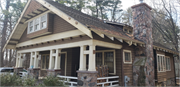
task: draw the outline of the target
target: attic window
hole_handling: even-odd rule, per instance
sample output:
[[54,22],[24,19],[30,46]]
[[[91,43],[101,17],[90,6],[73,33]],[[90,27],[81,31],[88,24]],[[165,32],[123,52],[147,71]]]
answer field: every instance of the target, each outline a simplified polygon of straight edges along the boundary
[[124,29],[125,32],[127,32],[127,29]]
[[129,30],[129,33],[132,34],[132,32],[133,31]]
[[47,14],[44,15],[39,17],[33,20],[28,23],[28,33],[32,33],[39,30],[45,29],[47,26]]

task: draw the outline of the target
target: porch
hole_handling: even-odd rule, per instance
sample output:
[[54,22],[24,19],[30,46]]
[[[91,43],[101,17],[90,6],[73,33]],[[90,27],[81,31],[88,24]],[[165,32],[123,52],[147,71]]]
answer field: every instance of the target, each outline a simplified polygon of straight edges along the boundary
[[[82,75],[89,73],[93,73],[96,77],[93,81],[98,82],[97,85],[105,86],[109,85],[113,86],[116,83],[117,86],[119,76],[114,76],[116,73],[115,50],[117,49],[121,49],[122,46],[120,45],[115,44],[101,41],[93,40],[88,40],[86,41],[82,41],[71,43],[63,44],[54,46],[50,46],[25,50],[21,50],[16,53],[18,53],[18,57],[16,61],[16,67],[22,67],[22,62],[21,57],[23,54],[30,53],[31,55],[30,60],[30,64],[29,68],[31,72],[31,70],[35,70],[39,73],[38,74],[33,76],[39,77],[40,76],[41,77],[46,76],[51,74],[54,75],[58,75],[58,77],[65,78],[67,83],[71,84],[71,86],[77,85],[77,79],[81,77],[79,73],[83,73]],[[109,73],[107,74],[112,75],[112,76],[102,77],[97,77],[97,71],[98,71],[95,67],[99,65],[108,65],[109,67]],[[89,75],[87,78],[91,78],[92,79]]]

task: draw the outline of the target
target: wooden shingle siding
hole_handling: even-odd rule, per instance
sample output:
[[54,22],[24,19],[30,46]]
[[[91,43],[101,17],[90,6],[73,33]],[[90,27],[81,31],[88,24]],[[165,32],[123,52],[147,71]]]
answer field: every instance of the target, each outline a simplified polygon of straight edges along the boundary
[[42,5],[35,0],[31,0],[31,1],[28,7],[23,16],[25,16],[30,13],[31,13],[35,10],[37,10],[37,9],[42,7]]
[[119,76],[119,85],[122,85],[122,78],[121,80],[122,77],[122,73],[121,75],[122,71],[122,58],[121,60],[122,57],[121,56],[122,54],[120,49],[115,50],[116,52],[116,76]]
[[[122,60],[123,66],[123,79],[124,77],[124,76],[128,76],[130,79],[129,83],[127,84],[129,85],[133,85],[133,65],[132,65],[134,60],[135,54],[134,49],[135,51],[134,45],[130,46],[125,42],[123,42],[122,52],[120,53],[122,53],[121,57],[123,58],[123,50],[130,50],[131,51],[132,59],[132,64],[125,64]],[[122,82],[124,82],[123,80]]]
[[54,21],[53,30],[53,34],[63,32],[72,30],[76,30],[76,28],[67,22],[63,19],[56,15],[54,15]]

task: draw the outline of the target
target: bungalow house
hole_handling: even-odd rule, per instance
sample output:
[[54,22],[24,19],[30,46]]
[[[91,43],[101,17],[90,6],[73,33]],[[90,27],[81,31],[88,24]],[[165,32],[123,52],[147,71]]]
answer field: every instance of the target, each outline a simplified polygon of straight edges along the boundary
[[[94,86],[98,85],[105,86],[111,85],[130,86],[140,86],[171,85],[175,85],[175,79],[174,56],[179,54],[177,52],[164,46],[159,43],[154,43],[152,39],[151,12],[151,7],[144,3],[142,3],[132,6],[133,12],[133,27],[121,23],[117,23],[101,20],[80,12],[74,9],[50,0],[29,0],[23,11],[8,40],[3,49],[17,49],[17,54],[15,72],[19,72],[23,66],[23,54],[30,54],[29,70],[30,74],[36,77],[41,77],[46,76],[51,74],[58,75],[63,78],[74,79],[78,80],[70,80],[71,85],[86,86]],[[105,67],[104,71],[99,71],[99,67]],[[106,76],[102,77],[99,73],[101,72],[101,74],[106,72]]]

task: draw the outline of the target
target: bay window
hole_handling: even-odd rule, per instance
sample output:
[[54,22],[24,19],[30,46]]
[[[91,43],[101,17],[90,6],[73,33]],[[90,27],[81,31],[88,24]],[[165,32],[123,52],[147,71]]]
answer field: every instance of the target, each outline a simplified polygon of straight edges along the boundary
[[103,50],[105,51],[97,51],[96,54],[96,66],[100,65],[98,66],[107,65],[109,69],[109,74],[115,74],[115,50],[105,50],[107,51]]
[[47,28],[47,14],[41,16],[37,18],[36,18],[28,23],[28,33],[32,33],[39,30]]

